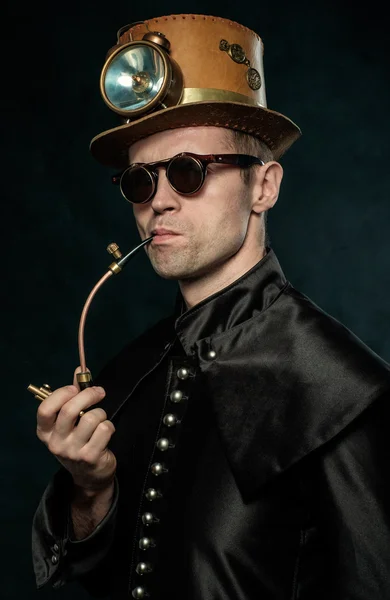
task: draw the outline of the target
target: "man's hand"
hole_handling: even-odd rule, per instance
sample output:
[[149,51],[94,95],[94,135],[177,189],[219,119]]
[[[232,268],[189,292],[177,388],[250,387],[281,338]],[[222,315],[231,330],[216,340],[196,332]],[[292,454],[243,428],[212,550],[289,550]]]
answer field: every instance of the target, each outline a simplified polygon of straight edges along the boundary
[[76,370],[73,385],[63,387],[56,390],[47,398],[41,402],[37,412],[37,436],[47,446],[49,450],[70,473],[76,486],[88,495],[99,494],[102,490],[111,487],[116,469],[116,459],[114,455],[107,447],[115,428],[112,422],[108,420],[105,411],[100,408],[91,409],[79,419],[79,412],[90,407],[102,400],[105,395],[103,388],[95,387],[88,388],[80,392],[77,385]]

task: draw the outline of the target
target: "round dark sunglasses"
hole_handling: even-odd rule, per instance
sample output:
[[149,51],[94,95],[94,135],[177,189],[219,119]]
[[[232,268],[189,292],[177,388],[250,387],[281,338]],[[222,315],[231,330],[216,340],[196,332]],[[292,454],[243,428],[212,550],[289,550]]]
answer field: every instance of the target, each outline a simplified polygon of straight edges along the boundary
[[166,176],[171,187],[178,193],[184,195],[192,195],[199,191],[203,185],[206,177],[208,165],[212,163],[226,164],[242,168],[246,168],[256,164],[265,165],[262,160],[253,156],[242,154],[199,155],[187,152],[183,152],[171,158],[151,163],[136,163],[129,166],[121,173],[112,177],[112,182],[120,187],[121,192],[125,199],[134,204],[146,203],[152,199],[156,192],[158,181],[158,167],[166,168]]

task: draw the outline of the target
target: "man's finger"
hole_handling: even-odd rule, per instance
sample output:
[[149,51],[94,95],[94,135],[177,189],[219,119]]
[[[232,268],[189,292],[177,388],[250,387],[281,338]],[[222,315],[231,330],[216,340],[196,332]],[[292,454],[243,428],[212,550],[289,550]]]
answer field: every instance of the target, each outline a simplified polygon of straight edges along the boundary
[[51,431],[56,421],[58,413],[64,404],[66,403],[79,393],[77,387],[71,385],[69,386],[65,386],[56,390],[45,399],[42,400],[37,412],[37,428],[43,432]]
[[87,411],[80,419],[78,423],[73,432],[73,436],[75,443],[81,446],[85,445],[90,439],[96,429],[100,423],[107,420],[107,415],[105,411],[100,407],[96,407],[91,410]]
[[93,405],[102,400],[105,395],[104,389],[99,387],[90,387],[80,392],[62,406],[54,426],[55,433],[62,437],[66,437],[72,432],[81,411]]
[[110,420],[105,420],[100,423],[93,433],[90,439],[83,449],[88,451],[92,457],[94,456],[99,457],[97,456],[106,450],[112,436],[115,431],[115,427]]

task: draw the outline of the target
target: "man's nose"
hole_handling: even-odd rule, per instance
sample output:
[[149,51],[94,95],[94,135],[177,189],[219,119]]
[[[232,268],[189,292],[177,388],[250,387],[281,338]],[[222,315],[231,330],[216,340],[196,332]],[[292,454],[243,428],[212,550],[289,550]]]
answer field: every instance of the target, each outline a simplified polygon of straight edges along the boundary
[[158,213],[176,210],[180,207],[180,198],[179,196],[170,185],[166,175],[166,171],[163,167],[158,169],[157,189],[151,201],[151,206],[154,211]]

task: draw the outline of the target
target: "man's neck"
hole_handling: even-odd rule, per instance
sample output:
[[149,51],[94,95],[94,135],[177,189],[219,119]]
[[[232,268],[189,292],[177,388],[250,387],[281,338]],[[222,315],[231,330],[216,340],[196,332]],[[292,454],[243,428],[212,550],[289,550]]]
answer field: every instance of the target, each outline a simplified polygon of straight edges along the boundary
[[244,265],[239,261],[231,261],[223,266],[218,268],[203,275],[198,278],[182,280],[179,283],[181,293],[186,305],[187,310],[198,304],[207,298],[220,291],[236,281],[258,263],[267,253],[264,247],[259,252],[251,261],[246,261]]

